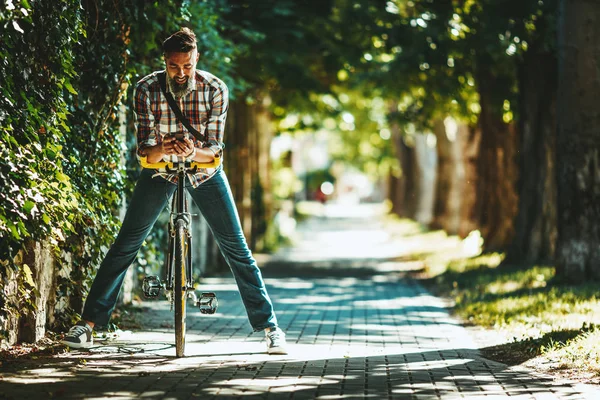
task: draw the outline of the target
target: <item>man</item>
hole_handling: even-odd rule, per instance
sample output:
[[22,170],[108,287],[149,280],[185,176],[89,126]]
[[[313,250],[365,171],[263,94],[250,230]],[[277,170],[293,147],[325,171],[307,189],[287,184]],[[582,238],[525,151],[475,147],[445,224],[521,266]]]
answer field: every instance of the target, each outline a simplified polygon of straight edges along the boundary
[[[175,139],[173,133],[185,131],[183,124],[176,118],[161,90],[158,78],[162,73],[152,73],[139,81],[135,91],[135,104],[138,156],[147,158],[148,163],[180,157],[201,162],[211,162],[223,149],[223,136],[228,106],[228,89],[222,81],[210,73],[194,68],[199,58],[194,32],[184,27],[163,42],[164,59],[166,64],[166,90],[172,94],[181,110],[195,129],[205,134],[205,141],[187,138],[182,141]],[[277,325],[277,320],[260,271],[246,243],[227,178],[221,166],[190,177],[191,186],[188,190],[208,223],[236,281],[253,330],[266,332],[268,354],[287,354],[285,335]],[[114,308],[126,272],[158,217],[175,191],[177,176],[154,176],[156,171],[144,169],[137,183],[118,236],[102,262],[86,300],[81,320],[69,330],[62,342],[70,347],[87,348],[93,344],[92,332],[94,325],[106,325]]]

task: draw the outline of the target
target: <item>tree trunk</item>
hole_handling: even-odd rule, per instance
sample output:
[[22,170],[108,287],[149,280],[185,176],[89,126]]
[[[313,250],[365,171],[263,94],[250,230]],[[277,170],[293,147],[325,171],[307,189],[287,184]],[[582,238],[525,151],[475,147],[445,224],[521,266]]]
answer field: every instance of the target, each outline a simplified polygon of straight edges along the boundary
[[437,165],[436,187],[435,194],[433,214],[433,218],[430,226],[434,229],[446,229],[447,211],[450,191],[452,186],[452,182],[453,178],[451,160],[451,142],[447,136],[445,127],[442,119],[435,119],[433,129],[436,139]]
[[270,116],[263,102],[269,102],[268,98],[251,106],[243,102],[232,102],[230,106],[230,112],[226,137],[227,143],[225,164],[246,239],[252,249],[261,248],[263,244],[263,240],[272,212],[272,203],[269,192],[270,184],[270,146],[273,134],[270,124]]
[[227,124],[225,158],[225,166],[233,195],[235,200],[245,236],[248,239],[251,233],[251,192],[253,175],[250,166],[250,150],[249,145],[250,137],[250,133],[253,129],[250,107],[242,100],[230,102],[230,109]]
[[470,232],[480,229],[479,221],[476,212],[477,199],[478,175],[479,153],[481,137],[481,132],[479,128],[460,123],[458,126],[457,136],[463,159],[461,160],[464,167],[464,178],[462,182],[462,191],[459,215],[459,226],[458,233],[460,237],[464,237],[468,236]]
[[439,119],[434,122],[434,133],[436,137],[437,165],[437,170],[435,196],[433,215],[433,219],[431,224],[431,228],[436,229],[442,229],[452,235],[458,234],[460,221],[460,210],[464,184],[465,170],[464,166],[461,142],[458,137],[459,131],[456,121],[450,118],[446,118],[446,120]]
[[[240,220],[245,238],[249,238],[251,233],[250,192],[252,174],[249,165],[249,137],[248,133],[249,125],[249,110],[243,99],[230,102],[225,134],[224,166]],[[216,252],[211,260],[211,250],[214,240],[211,234],[205,243],[207,247],[206,259],[207,273],[217,273],[227,271],[227,266],[222,256]]]
[[[122,288],[119,295],[118,300],[119,304],[132,304],[135,285],[138,284],[137,274],[135,270],[135,261],[132,266],[129,267],[126,273]],[[122,103],[118,106],[119,130],[119,135],[122,143],[127,143],[128,123],[127,114],[128,114],[126,105]],[[121,206],[119,210],[119,219],[121,224],[126,214],[128,204],[128,200],[125,195],[121,192],[122,199]],[[126,169],[127,166],[127,149],[123,149],[121,152],[121,166]]]
[[519,198],[518,213],[515,220],[515,235],[507,253],[507,263],[530,263],[549,262],[554,258],[556,235],[556,196],[555,161],[557,61],[554,53],[540,53],[531,48],[525,56],[519,72],[520,93],[519,152],[519,173],[518,188]]
[[34,343],[45,337],[47,326],[53,327],[56,322],[56,313],[64,313],[65,309],[70,305],[68,296],[57,296],[56,290],[58,279],[68,277],[71,270],[70,257],[66,256],[67,265],[61,265],[60,270],[53,250],[53,246],[46,241],[38,241],[28,240],[24,247],[26,249],[19,252],[15,261],[19,266],[19,271],[9,272],[5,282],[0,282],[7,298],[16,304],[24,304],[23,293],[18,290],[20,282],[28,282],[28,286],[36,288],[29,299],[35,306],[35,311],[30,313],[22,312],[18,314],[9,314],[6,319],[0,321],[0,328],[8,333],[6,341],[1,343],[11,346],[18,342]]
[[394,171],[390,171],[388,176],[387,187],[387,197],[391,204],[391,213],[401,216],[403,215],[402,200],[404,191],[403,182],[400,176],[397,176]]
[[517,210],[517,197],[515,189],[516,175],[516,165],[515,161],[516,145],[515,141],[516,137],[514,126],[504,122],[501,115],[502,104],[498,104],[497,77],[492,76],[487,68],[480,67],[478,73],[478,83],[481,111],[479,118],[479,123],[482,134],[479,151],[478,166],[477,206],[476,210],[484,240],[484,251],[505,251],[512,240],[514,228],[514,220]]
[[559,8],[559,46],[557,152],[557,178],[558,206],[557,213],[558,235],[556,253],[557,275],[572,281],[584,281],[589,278],[600,279],[600,110],[597,103],[600,98],[600,41],[600,7],[594,2],[579,0],[561,0]]
[[[390,125],[391,135],[399,165],[400,165],[400,171],[394,170],[390,171],[388,183],[388,197],[392,204],[391,212],[402,217],[406,217],[407,213],[405,202],[406,185],[407,183],[404,176],[405,172],[402,162],[403,158],[404,146],[402,139],[402,134],[398,123],[392,121]],[[396,103],[393,103],[389,106],[393,113],[396,107]]]
[[273,216],[273,201],[271,191],[271,173],[270,150],[271,144],[274,134],[272,126],[271,115],[267,108],[271,100],[268,96],[263,99],[261,103],[254,106],[255,126],[256,128],[253,133],[255,145],[254,150],[252,154],[254,158],[253,166],[256,179],[253,186],[252,197],[252,239],[250,243],[252,249],[259,251],[265,249],[265,236],[267,229],[268,221],[271,221]]
[[435,192],[437,165],[437,158],[436,151],[432,142],[433,137],[431,133],[422,133],[414,136],[414,146],[416,179],[418,179],[418,190],[416,198],[415,211],[414,219],[421,224],[429,226],[433,217],[433,209],[435,198]]
[[402,217],[414,219],[416,215],[418,204],[419,183],[418,170],[416,163],[416,158],[414,146],[408,146],[403,138],[399,128],[392,128],[392,135],[401,170],[396,187],[398,194],[397,204],[393,207],[398,215]]

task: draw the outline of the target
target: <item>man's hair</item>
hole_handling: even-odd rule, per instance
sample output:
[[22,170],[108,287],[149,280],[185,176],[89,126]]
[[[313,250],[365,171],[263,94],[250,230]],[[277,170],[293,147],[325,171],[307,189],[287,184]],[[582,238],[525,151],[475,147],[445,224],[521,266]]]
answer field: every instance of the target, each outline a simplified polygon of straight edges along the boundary
[[162,46],[164,54],[167,55],[174,52],[178,52],[187,53],[197,48],[196,40],[196,36],[192,30],[186,27],[184,27],[170,36],[164,41]]

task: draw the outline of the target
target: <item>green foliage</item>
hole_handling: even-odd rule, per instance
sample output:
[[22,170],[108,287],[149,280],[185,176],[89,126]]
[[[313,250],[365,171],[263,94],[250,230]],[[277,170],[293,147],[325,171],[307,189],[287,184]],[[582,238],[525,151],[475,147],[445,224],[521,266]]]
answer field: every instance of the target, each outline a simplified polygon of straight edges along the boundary
[[259,2],[246,0],[227,0],[221,2],[222,23],[224,27],[224,36],[232,40],[241,52],[238,58],[236,72],[249,86],[246,98],[252,102],[256,91],[268,91],[275,104],[288,106],[301,101],[310,93],[327,93],[336,81],[336,74],[341,65],[341,60],[337,46],[338,40],[333,38],[328,21],[331,15],[334,1],[330,0],[317,1],[269,0]]
[[[73,184],[65,164],[69,161],[62,151],[67,142],[69,108],[65,99],[75,91],[72,81],[76,74],[74,66],[74,52],[79,40],[84,34],[80,16],[81,10],[76,2],[62,1],[54,3],[36,2],[33,7],[25,0],[16,5],[9,1],[6,8],[0,15],[0,22],[5,30],[0,47],[2,62],[0,66],[0,78],[3,82],[0,100],[0,178],[3,182],[0,193],[0,286],[4,287],[11,273],[23,274],[22,255],[28,243],[39,238],[46,238],[57,247],[69,236],[76,233],[76,225],[81,222],[78,211],[82,195]],[[17,310],[31,312],[34,304],[20,297],[8,299],[2,293],[0,317]],[[20,290],[30,294],[32,289],[23,285]]]
[[284,167],[280,166],[275,168],[272,185],[273,187],[272,191],[276,199],[280,200],[287,199],[293,199],[294,194],[302,190],[303,186],[303,182],[299,180],[294,171],[289,167]]
[[86,293],[103,254],[115,235],[118,221],[117,212],[123,199],[121,194],[125,185],[125,176],[121,164],[123,138],[119,130],[119,105],[126,86],[127,47],[129,42],[127,26],[129,14],[108,6],[108,2],[83,2],[83,16],[85,33],[74,50],[74,64],[78,74],[71,79],[75,90],[67,92],[65,101],[69,104],[68,129],[65,135],[66,144],[62,150],[65,170],[79,198],[77,216],[76,235],[69,237],[64,244],[64,248],[72,257],[72,270],[69,280],[63,280],[59,286],[63,294],[81,300]]
[[[298,73],[292,65],[280,69],[294,78],[300,88],[284,85],[285,79],[267,87],[279,93],[274,96],[274,115],[284,118],[293,110],[300,115],[295,126],[283,130],[317,130],[325,128],[333,138],[334,158],[353,164],[371,176],[381,176],[398,167],[387,131],[387,122],[398,122],[402,132],[430,132],[434,120],[451,115],[457,119],[476,124],[481,111],[480,94],[484,93],[486,106],[497,118],[507,123],[518,117],[518,67],[527,51],[552,48],[554,39],[553,29],[556,4],[554,0],[539,2],[504,1],[450,2],[424,0],[375,2],[367,0],[337,0],[323,5],[315,19],[301,7],[293,9],[302,19],[292,29],[306,28],[299,37],[306,38],[317,30],[321,36],[310,42],[312,57],[304,57],[306,47],[291,38],[287,44],[291,51],[269,41],[270,36],[287,39],[289,16],[257,28],[250,20],[246,25],[268,33],[274,26],[279,35],[261,35],[256,41],[270,45],[271,52],[260,59],[260,70],[266,73],[279,54],[293,53],[286,61],[303,60],[306,66],[316,65],[320,72],[315,75],[309,66]],[[371,118],[375,109],[382,109],[385,121]],[[306,74],[325,85],[309,85],[305,79]],[[343,121],[344,117],[355,119],[351,128]],[[241,24],[242,20],[253,18],[237,16],[236,23]],[[293,7],[284,1],[281,8]],[[260,18],[270,15],[265,13]]]
[[350,163],[352,167],[362,171],[373,180],[382,176],[386,176],[389,170],[395,168],[398,162],[394,154],[391,132],[387,117],[388,109],[385,101],[375,90],[370,98],[366,98],[355,92],[347,91],[339,96],[341,112],[336,121],[331,142],[332,159]]
[[[336,33],[352,44],[363,54],[348,53],[347,64],[341,72],[348,82],[366,91],[381,87],[384,98],[397,100],[403,106],[391,117],[403,123],[412,122],[421,130],[430,128],[429,124],[440,115],[451,115],[476,122],[479,111],[476,94],[481,84],[494,85],[490,92],[494,96],[491,107],[507,120],[511,120],[517,98],[517,64],[531,47],[550,49],[554,46],[554,24],[556,9],[556,0],[524,2],[518,0],[498,1],[489,0],[481,1],[450,2],[418,0],[408,2],[392,1],[375,4],[369,1],[351,0],[337,0],[336,5]],[[348,24],[351,19],[357,23]]]

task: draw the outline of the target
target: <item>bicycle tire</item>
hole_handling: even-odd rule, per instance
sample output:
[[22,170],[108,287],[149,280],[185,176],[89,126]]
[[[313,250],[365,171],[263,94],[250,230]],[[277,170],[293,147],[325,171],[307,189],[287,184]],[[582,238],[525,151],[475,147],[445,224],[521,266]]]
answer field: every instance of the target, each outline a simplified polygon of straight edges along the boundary
[[186,321],[186,300],[187,296],[186,287],[186,251],[185,247],[186,241],[186,234],[183,226],[179,226],[176,231],[175,244],[175,260],[174,271],[175,275],[174,296],[175,308],[174,306],[175,316],[175,333],[176,357],[184,357],[185,347]]

